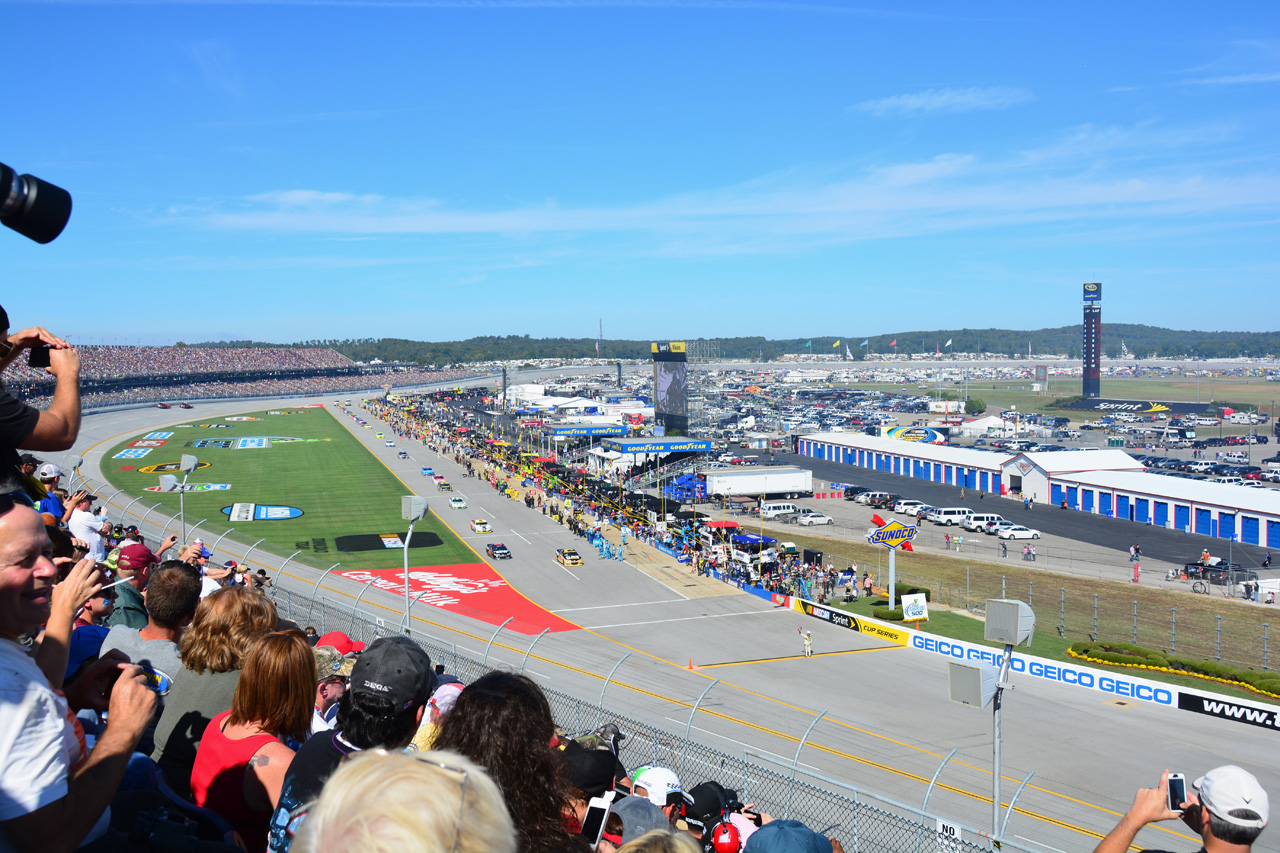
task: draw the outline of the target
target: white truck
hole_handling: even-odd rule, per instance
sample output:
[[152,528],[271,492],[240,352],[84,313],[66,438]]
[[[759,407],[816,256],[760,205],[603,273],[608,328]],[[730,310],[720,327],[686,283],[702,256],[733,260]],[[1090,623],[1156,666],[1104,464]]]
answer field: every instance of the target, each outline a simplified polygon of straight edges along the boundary
[[737,496],[749,496],[764,499],[810,497],[813,493],[811,470],[789,466],[763,466],[743,469],[719,469],[707,470],[701,475],[705,478],[707,496],[713,498],[725,498]]

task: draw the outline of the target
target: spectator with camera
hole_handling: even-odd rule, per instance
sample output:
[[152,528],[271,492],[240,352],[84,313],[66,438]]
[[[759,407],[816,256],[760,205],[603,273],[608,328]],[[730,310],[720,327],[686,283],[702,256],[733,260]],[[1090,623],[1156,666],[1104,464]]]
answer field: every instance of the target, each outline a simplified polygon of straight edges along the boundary
[[[56,569],[49,558],[49,541],[39,514],[0,495],[0,700],[6,709],[0,748],[0,830],[17,850],[68,851],[108,833],[108,806],[118,787],[130,757],[154,711],[158,697],[148,687],[141,669],[109,656],[91,665],[62,693],[53,690],[45,674],[17,640],[50,617]],[[109,723],[90,752],[73,716],[73,709],[109,710]]]
[[1227,765],[1211,770],[1192,784],[1199,794],[1187,793],[1186,799],[1179,803],[1170,802],[1168,769],[1163,772],[1156,787],[1139,789],[1129,810],[1117,825],[1095,848],[1095,853],[1123,853],[1128,850],[1143,827],[1154,822],[1179,819],[1202,838],[1203,853],[1247,853],[1269,820],[1269,799],[1267,793],[1252,774],[1235,765]]
[[[42,489],[22,472],[17,449],[58,451],[69,449],[78,437],[81,420],[81,405],[79,387],[80,360],[77,351],[43,327],[33,327],[10,334],[8,314],[0,306],[0,374],[24,351],[33,351],[32,366],[43,365],[43,370],[55,377],[56,383],[52,400],[44,412],[21,402],[0,384],[0,495],[13,495],[19,502],[31,505]],[[48,356],[47,365],[40,356]]]

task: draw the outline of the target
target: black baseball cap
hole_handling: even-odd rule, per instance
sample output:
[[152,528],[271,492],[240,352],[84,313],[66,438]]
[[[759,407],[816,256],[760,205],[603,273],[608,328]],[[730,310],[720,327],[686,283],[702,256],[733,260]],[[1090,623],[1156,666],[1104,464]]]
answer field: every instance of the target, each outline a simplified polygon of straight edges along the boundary
[[391,704],[391,716],[415,705],[425,705],[435,688],[436,682],[428,654],[407,637],[389,637],[375,640],[359,655],[351,674],[349,689],[354,701],[362,697],[377,697]]

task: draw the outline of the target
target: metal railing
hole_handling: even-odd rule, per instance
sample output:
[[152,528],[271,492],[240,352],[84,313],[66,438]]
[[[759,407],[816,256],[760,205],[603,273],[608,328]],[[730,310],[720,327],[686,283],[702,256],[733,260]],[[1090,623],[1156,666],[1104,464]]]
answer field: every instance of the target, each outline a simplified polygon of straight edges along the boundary
[[[794,761],[788,764],[747,748],[741,756],[724,752],[690,737],[691,726],[681,735],[603,705],[604,690],[596,701],[543,686],[557,724],[568,733],[586,733],[607,722],[615,723],[626,735],[622,757],[626,766],[655,765],[669,767],[686,780],[713,779],[738,791],[740,799],[775,817],[799,820],[819,833],[839,839],[849,853],[933,853],[934,849],[968,853],[992,850],[990,834],[815,772],[798,764],[806,740],[801,738]],[[315,626],[319,633],[340,629],[364,644],[397,633],[397,623],[322,596],[318,598],[277,588],[270,591],[282,617]],[[456,643],[412,628],[406,633],[463,682],[474,681],[490,669],[485,662],[459,652]],[[1037,849],[1004,841],[1003,847],[1017,852]],[[958,835],[939,835],[944,823],[958,830]],[[699,703],[691,703],[690,724]]]

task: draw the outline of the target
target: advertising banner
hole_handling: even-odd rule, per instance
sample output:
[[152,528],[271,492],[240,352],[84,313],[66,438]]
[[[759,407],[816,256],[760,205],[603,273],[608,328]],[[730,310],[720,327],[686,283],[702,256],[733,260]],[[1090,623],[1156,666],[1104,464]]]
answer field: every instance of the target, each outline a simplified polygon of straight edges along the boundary
[[831,624],[904,646],[908,644],[912,632],[875,620],[856,616],[841,610],[837,610],[803,599],[793,599],[796,608],[806,615],[825,621]]

